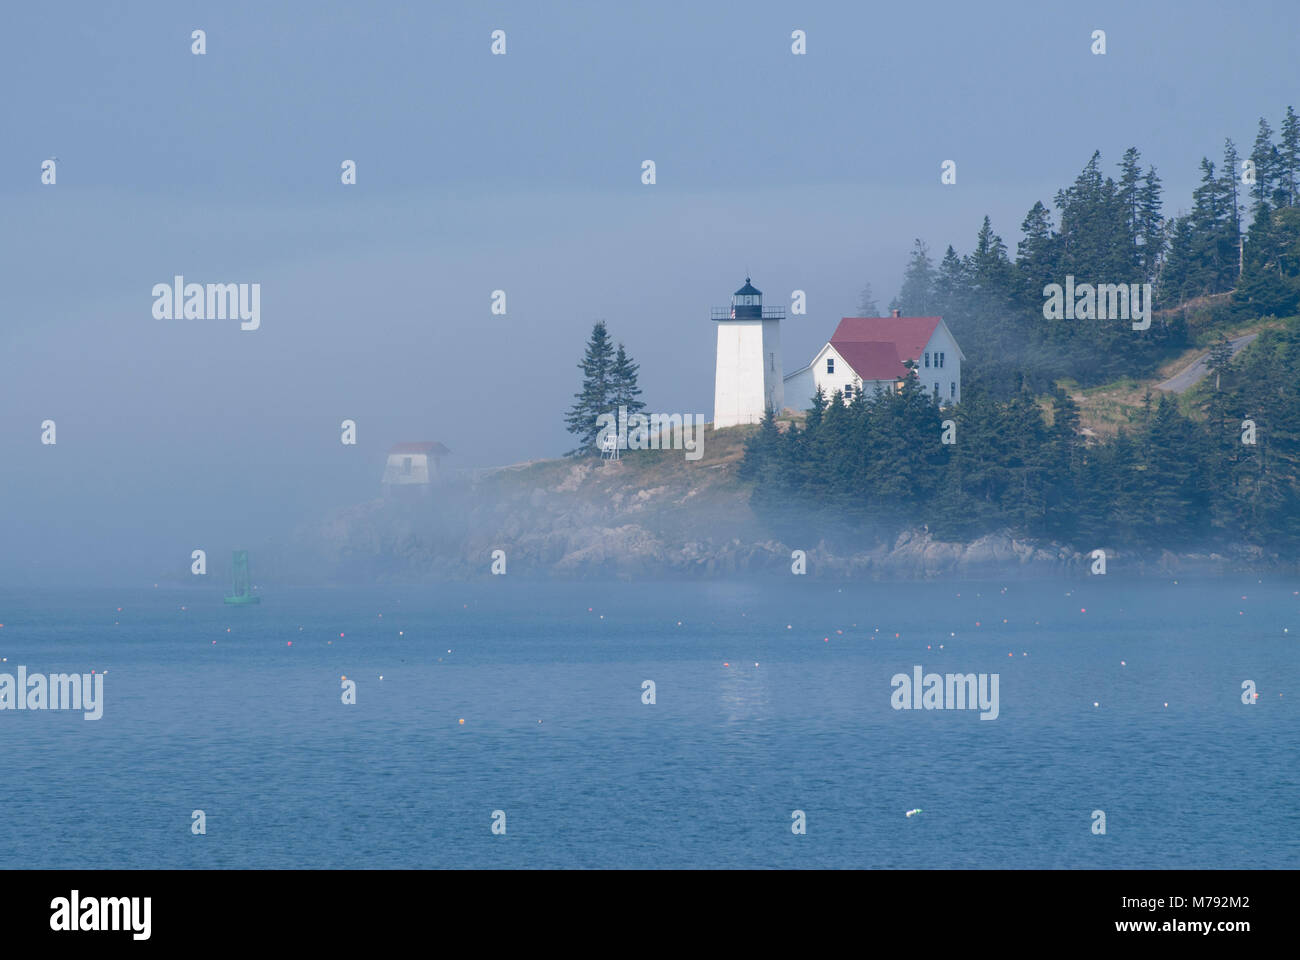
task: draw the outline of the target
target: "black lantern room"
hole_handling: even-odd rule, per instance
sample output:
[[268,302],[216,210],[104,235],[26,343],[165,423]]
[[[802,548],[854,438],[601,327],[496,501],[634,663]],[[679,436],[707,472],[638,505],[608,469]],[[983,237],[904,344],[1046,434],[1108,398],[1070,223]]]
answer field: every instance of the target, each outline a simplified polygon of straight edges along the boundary
[[731,302],[732,307],[731,316],[735,319],[763,319],[762,300],[762,293],[751,284],[750,278],[746,276],[746,283],[733,296]]

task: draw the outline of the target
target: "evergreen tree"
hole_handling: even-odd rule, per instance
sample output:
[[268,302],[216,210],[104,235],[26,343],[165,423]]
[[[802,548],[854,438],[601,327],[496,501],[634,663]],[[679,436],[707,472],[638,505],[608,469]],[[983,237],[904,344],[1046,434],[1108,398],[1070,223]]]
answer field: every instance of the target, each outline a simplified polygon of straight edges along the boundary
[[1184,215],[1173,219],[1167,224],[1169,237],[1167,258],[1160,273],[1158,296],[1163,304],[1172,305],[1189,298],[1198,281],[1195,245],[1195,233],[1190,216]]
[[1239,157],[1232,139],[1225,139],[1223,163],[1220,192],[1227,207],[1227,216],[1224,226],[1231,255],[1234,259],[1234,265],[1230,271],[1234,282],[1240,271],[1240,256],[1241,230],[1240,215],[1241,211],[1238,187],[1238,167]]
[[968,276],[974,289],[997,297],[1007,291],[1010,272],[1010,265],[1005,244],[1000,236],[993,232],[989,216],[985,215],[981,228],[977,236],[976,245],[968,260]]
[[578,445],[565,456],[598,455],[595,442],[601,428],[597,423],[598,415],[616,412],[611,403],[613,397],[612,382],[614,351],[604,321],[599,321],[594,326],[583,358],[577,366],[583,373],[582,390],[575,395],[575,403],[566,416],[566,428],[579,439]]
[[1141,250],[1140,256],[1141,274],[1144,280],[1152,282],[1158,281],[1166,247],[1166,238],[1162,208],[1161,182],[1154,167],[1149,167],[1139,194]]
[[1280,145],[1278,153],[1279,165],[1279,179],[1286,192],[1286,204],[1291,205],[1300,205],[1300,120],[1292,106],[1288,106],[1280,131]]
[[644,410],[646,405],[638,399],[642,392],[638,384],[639,364],[633,362],[627,354],[623,344],[619,342],[610,374],[610,408],[616,415],[620,406],[625,407],[628,415]]
[[964,261],[957,253],[953,247],[949,244],[936,272],[934,288],[936,304],[941,314],[949,319],[965,315],[964,307],[969,294],[969,285]]
[[1206,158],[1201,159],[1202,182],[1193,193],[1191,262],[1187,284],[1190,292],[1196,295],[1221,292],[1231,288],[1237,256],[1236,240],[1229,235],[1230,223],[1227,197],[1223,196],[1224,184],[1215,174],[1215,165]]
[[1117,200],[1123,212],[1125,234],[1123,239],[1127,250],[1127,257],[1134,270],[1140,269],[1142,261],[1140,243],[1142,232],[1142,190],[1140,160],[1140,154],[1136,147],[1130,147],[1125,152],[1120,162],[1121,176],[1119,181]]
[[857,315],[861,317],[874,317],[879,316],[880,312],[871,284],[867,281],[859,295],[858,310]]
[[1230,369],[1232,357],[1232,346],[1226,336],[1221,331],[1218,339],[1209,352],[1207,363],[1208,368],[1215,376],[1215,388],[1216,392],[1220,389],[1222,374]]
[[1250,158],[1254,165],[1255,184],[1249,190],[1255,201],[1252,209],[1258,219],[1261,209],[1268,209],[1273,203],[1275,188],[1277,184],[1276,173],[1279,158],[1277,149],[1272,142],[1272,129],[1262,116],[1259,120],[1258,130]]
[[903,282],[895,305],[904,316],[932,316],[935,309],[935,295],[934,291],[935,269],[928,252],[926,244],[918,238],[914,242],[914,248],[904,274]]
[[1052,399],[1052,424],[1047,434],[1045,457],[1048,472],[1044,508],[1044,522],[1046,531],[1050,536],[1068,539],[1075,533],[1078,521],[1077,506],[1077,477],[1081,471],[1084,451],[1083,439],[1079,433],[1080,418],[1077,404],[1065,390],[1058,385]]

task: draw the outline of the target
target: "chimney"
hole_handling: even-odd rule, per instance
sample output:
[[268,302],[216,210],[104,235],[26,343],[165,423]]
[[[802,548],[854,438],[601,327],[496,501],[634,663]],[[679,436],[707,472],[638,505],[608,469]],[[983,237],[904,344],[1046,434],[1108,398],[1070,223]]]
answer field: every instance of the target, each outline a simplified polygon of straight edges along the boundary
[[891,312],[892,317],[896,318],[900,317],[900,308],[894,308]]

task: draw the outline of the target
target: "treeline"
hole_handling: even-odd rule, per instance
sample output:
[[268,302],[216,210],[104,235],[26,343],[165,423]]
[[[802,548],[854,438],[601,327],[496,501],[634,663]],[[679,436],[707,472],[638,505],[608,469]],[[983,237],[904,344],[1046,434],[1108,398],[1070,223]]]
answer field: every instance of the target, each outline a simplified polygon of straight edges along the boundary
[[982,389],[965,390],[961,405],[941,409],[913,376],[899,392],[854,397],[846,406],[839,395],[815,398],[804,427],[781,431],[769,415],[747,445],[740,475],[753,483],[753,508],[782,538],[807,542],[810,536],[851,543],[866,532],[887,536],[922,525],[940,539],[965,540],[999,530],[1072,544],[1087,551],[1101,545],[1179,549],[1226,543],[1250,543],[1293,557],[1300,553],[1300,401],[1294,371],[1300,367],[1300,333],[1294,323],[1284,330],[1267,332],[1234,362],[1222,346],[1215,350],[1204,420],[1184,416],[1171,396],[1149,397],[1138,424],[1112,439],[1088,442],[1079,434],[1078,407],[1063,390],[1041,403],[1024,388],[1004,397]]
[[1162,213],[1162,184],[1153,166],[1144,167],[1136,147],[1124,152],[1115,177],[1104,175],[1100,154],[1095,152],[1071,186],[1056,192],[1052,209],[1037,201],[1025,216],[1014,259],[986,215],[971,252],[962,256],[950,245],[936,265],[924,243],[916,241],[898,297],[890,304],[908,315],[942,315],[964,348],[974,377],[1005,397],[1025,383],[1044,392],[1056,378],[1071,377],[1085,384],[1149,372],[1164,354],[1187,346],[1188,332],[1182,311],[1156,317],[1148,331],[1133,331],[1127,321],[1044,321],[1043,287],[1072,275],[1081,283],[1152,283],[1157,309],[1167,309],[1204,295],[1235,291],[1214,318],[1214,322],[1268,316],[1288,317],[1300,310],[1300,117],[1288,106],[1277,138],[1264,118],[1249,157],[1241,158],[1231,139],[1226,141],[1220,166],[1203,157],[1201,185],[1193,192],[1191,212],[1166,220]]

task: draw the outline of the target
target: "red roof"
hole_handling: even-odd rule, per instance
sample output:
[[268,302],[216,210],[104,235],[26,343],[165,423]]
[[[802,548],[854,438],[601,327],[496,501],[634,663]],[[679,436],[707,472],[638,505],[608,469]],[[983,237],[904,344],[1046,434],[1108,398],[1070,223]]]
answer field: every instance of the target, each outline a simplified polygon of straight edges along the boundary
[[402,442],[394,445],[389,449],[389,454],[420,454],[436,456],[443,456],[450,452],[441,442]]
[[895,344],[886,342],[832,341],[832,345],[844,360],[862,380],[896,380],[902,378],[906,372],[899,357]]
[[842,318],[829,342],[862,380],[895,380],[903,378],[907,373],[902,361],[911,360],[919,364],[922,352],[940,322],[940,317],[919,317]]

